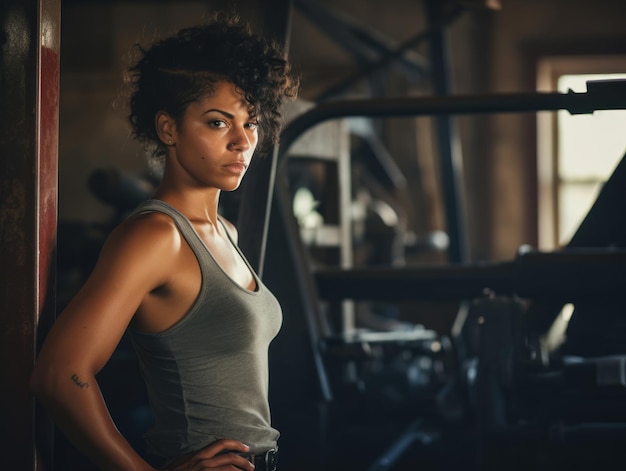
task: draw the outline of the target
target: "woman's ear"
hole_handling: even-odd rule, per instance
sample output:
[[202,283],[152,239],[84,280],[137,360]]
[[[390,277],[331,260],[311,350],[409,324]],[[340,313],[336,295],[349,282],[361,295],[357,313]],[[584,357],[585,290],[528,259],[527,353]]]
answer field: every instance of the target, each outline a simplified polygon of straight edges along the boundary
[[155,117],[155,124],[156,130],[160,140],[166,145],[170,146],[175,145],[175,134],[176,128],[175,121],[167,112],[163,111],[158,111]]

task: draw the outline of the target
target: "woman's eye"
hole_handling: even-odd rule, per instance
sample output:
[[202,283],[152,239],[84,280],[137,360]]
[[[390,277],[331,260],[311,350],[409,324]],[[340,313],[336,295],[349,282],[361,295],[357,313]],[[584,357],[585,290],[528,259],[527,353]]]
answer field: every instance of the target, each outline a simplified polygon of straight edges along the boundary
[[256,122],[251,122],[247,124],[247,127],[252,130],[254,130],[258,128],[258,123]]
[[209,126],[216,128],[222,128],[226,126],[226,123],[222,120],[213,120],[209,122]]

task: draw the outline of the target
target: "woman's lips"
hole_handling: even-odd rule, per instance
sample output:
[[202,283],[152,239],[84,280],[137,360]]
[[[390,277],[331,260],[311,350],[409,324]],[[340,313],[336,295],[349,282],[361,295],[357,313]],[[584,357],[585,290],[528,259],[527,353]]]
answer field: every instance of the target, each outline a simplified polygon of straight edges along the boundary
[[240,175],[244,173],[246,170],[247,166],[242,162],[237,162],[225,165],[225,168],[230,172],[234,174]]

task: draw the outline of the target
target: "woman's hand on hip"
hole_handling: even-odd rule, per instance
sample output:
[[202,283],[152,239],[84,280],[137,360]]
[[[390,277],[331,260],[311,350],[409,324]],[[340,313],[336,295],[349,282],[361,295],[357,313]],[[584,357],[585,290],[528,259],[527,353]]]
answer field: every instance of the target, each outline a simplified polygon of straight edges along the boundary
[[170,467],[168,471],[200,471],[204,470],[223,471],[240,471],[238,470],[250,471],[254,470],[254,466],[247,456],[249,453],[249,447],[238,440],[228,439],[220,439],[195,453],[186,457],[181,461],[177,461],[174,466]]

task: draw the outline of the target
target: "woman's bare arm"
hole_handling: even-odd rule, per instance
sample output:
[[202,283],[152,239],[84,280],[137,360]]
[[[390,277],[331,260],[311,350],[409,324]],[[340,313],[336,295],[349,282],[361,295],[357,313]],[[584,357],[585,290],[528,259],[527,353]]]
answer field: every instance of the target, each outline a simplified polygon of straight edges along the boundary
[[166,283],[180,245],[180,238],[173,225],[156,218],[145,218],[123,224],[108,238],[93,272],[85,284],[56,321],[44,344],[35,366],[31,381],[36,396],[47,408],[59,426],[73,443],[104,470],[154,470],[131,447],[114,425],[101,394],[95,376],[110,358],[144,296],[152,290]]

